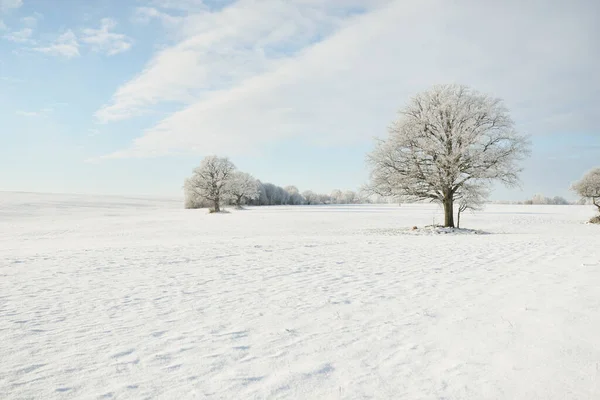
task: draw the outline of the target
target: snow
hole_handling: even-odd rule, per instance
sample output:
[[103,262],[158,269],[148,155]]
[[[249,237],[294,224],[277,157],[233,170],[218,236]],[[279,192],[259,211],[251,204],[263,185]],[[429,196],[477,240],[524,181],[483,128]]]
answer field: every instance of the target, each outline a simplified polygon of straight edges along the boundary
[[595,211],[591,206],[487,206],[483,212],[463,214],[461,221],[465,228],[480,230],[489,234],[392,235],[385,233],[442,222],[441,210],[432,205],[263,207],[210,216],[205,210],[183,210],[181,200],[0,193],[0,399],[178,399],[199,398],[236,399],[600,399],[600,226],[584,224]]

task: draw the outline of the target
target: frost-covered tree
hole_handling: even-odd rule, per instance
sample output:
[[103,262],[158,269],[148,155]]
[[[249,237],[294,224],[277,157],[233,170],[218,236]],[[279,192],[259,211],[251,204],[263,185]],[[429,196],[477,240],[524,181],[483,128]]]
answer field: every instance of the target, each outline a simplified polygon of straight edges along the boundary
[[278,200],[279,194],[277,186],[271,183],[264,183],[263,186],[265,193],[265,194],[267,201],[266,205],[274,205],[276,204]]
[[228,196],[232,199],[235,205],[240,208],[244,202],[258,198],[260,194],[258,182],[253,176],[247,173],[236,171],[233,174],[227,185],[226,191]]
[[318,195],[315,193],[309,190],[307,190],[303,192],[302,195],[304,198],[305,203],[308,205],[312,205],[318,203]]
[[303,200],[302,196],[296,186],[288,186],[284,188],[285,190],[288,194],[288,201],[287,203],[291,205],[298,205],[302,204]]
[[185,189],[184,208],[189,209],[208,208],[212,206],[212,203],[205,199],[199,196],[194,192],[186,190]]
[[354,204],[356,201],[357,203],[357,195],[354,191],[348,190],[343,193],[343,200],[344,204]]
[[454,204],[455,196],[462,186],[468,183],[477,184],[486,184],[492,181],[499,181],[509,186],[517,185],[520,169],[518,163],[529,153],[529,141],[515,131],[514,124],[501,100],[482,94],[462,85],[439,85],[414,97],[400,113],[399,118],[389,127],[389,138],[378,142],[374,151],[367,156],[371,169],[371,181],[368,187],[371,193],[411,200],[429,200],[441,203],[444,208],[444,226],[454,227]]
[[576,192],[581,198],[588,199],[593,205],[597,207],[599,214],[600,212],[600,166],[587,172],[582,178],[582,179],[572,185],[572,190]]
[[551,204],[558,205],[568,205],[569,203],[566,199],[560,196],[556,196],[551,199]]
[[477,211],[482,209],[486,200],[489,195],[488,189],[481,185],[471,184],[467,183],[462,186],[456,194],[455,199],[458,204],[457,213],[457,228],[460,228],[460,223],[461,215],[464,211],[469,210]]
[[269,200],[267,197],[267,193],[265,189],[265,185],[260,181],[258,181],[258,190],[259,194],[257,199],[253,201],[256,205],[263,206],[269,204]]
[[276,204],[281,205],[285,205],[289,203],[290,198],[289,194],[285,189],[281,187],[277,187],[277,194],[278,200]]
[[337,189],[333,190],[330,196],[331,202],[333,204],[342,204],[343,202],[343,194],[341,190]]
[[540,205],[549,204],[549,199],[544,196],[545,195],[539,194],[535,194],[531,200],[533,205]]
[[532,205],[565,205],[569,204],[567,200],[562,197],[558,196],[552,197],[554,198],[546,197],[540,194],[535,194],[532,199],[526,201],[525,204]]
[[317,197],[317,203],[322,204],[331,204],[331,199],[330,195],[326,194],[318,194]]
[[227,158],[222,158],[215,156],[209,156],[202,161],[199,167],[195,168],[191,177],[187,179],[184,184],[184,190],[186,194],[186,198],[193,198],[202,199],[210,202],[213,206],[215,212],[220,212],[220,203],[228,195],[228,186],[235,172],[235,165]]

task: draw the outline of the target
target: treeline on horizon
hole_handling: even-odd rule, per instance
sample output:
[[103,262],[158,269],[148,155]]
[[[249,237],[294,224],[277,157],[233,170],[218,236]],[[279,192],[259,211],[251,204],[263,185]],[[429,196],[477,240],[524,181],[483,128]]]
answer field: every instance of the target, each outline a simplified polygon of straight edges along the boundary
[[[351,190],[344,191],[337,189],[328,194],[312,192],[312,190],[300,191],[297,187],[292,185],[283,187],[268,182],[264,182],[257,180],[258,195],[254,198],[246,198],[244,204],[250,206],[311,205],[372,204],[380,204],[394,202],[393,199],[388,199],[378,196],[374,196],[368,197]],[[212,207],[212,201],[198,197],[187,196],[185,200],[185,208],[208,208]],[[235,199],[226,197],[223,200],[224,205],[235,206]]]

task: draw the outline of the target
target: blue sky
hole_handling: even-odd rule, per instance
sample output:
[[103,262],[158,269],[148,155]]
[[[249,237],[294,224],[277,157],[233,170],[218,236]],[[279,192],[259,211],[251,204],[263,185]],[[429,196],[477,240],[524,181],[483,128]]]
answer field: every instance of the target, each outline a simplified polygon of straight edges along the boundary
[[319,191],[359,188],[368,178],[364,155],[373,147],[373,137],[384,137],[388,125],[410,96],[437,83],[460,82],[504,99],[520,131],[532,136],[532,156],[524,165],[522,189],[496,188],[493,199],[523,200],[536,193],[573,198],[567,187],[587,170],[600,164],[600,130],[596,122],[600,109],[600,29],[596,23],[600,8],[598,1],[520,1],[370,0],[248,0],[212,1],[190,0],[0,0],[0,190],[138,195],[181,196],[182,181],[206,154],[228,155],[238,167],[265,181]]

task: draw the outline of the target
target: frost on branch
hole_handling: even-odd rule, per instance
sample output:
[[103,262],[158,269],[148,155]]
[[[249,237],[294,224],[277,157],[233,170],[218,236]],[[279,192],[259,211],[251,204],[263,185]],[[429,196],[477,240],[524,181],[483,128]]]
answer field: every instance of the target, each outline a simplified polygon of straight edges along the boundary
[[378,142],[375,149],[367,158],[371,168],[371,180],[367,190],[375,194],[413,200],[427,200],[439,202],[444,206],[445,226],[454,227],[453,207],[457,195],[465,184],[486,185],[493,181],[499,181],[509,186],[518,184],[519,164],[529,153],[529,141],[514,130],[514,124],[501,100],[482,94],[462,85],[439,85],[414,97],[400,113],[399,118],[390,125],[388,138]]
[[457,228],[460,228],[460,223],[461,215],[464,211],[469,210],[477,211],[482,209],[489,194],[488,190],[485,186],[470,183],[466,183],[460,187],[460,188],[455,195],[455,199],[458,204],[457,217]]
[[204,201],[208,202],[212,205],[215,212],[220,212],[220,207],[221,201],[225,199],[228,194],[229,185],[235,171],[235,165],[226,158],[222,158],[214,156],[209,156],[202,161],[199,167],[195,168],[191,177],[185,180],[184,189],[186,197],[186,205],[195,204],[199,204]]
[[260,194],[258,182],[253,176],[247,173],[236,171],[233,174],[227,185],[226,190],[228,197],[232,199],[237,208],[241,208],[244,202],[258,198]]
[[585,199],[590,200],[598,209],[599,214],[600,212],[600,166],[599,168],[595,168],[586,173],[582,179],[572,185],[572,189],[580,196]]

